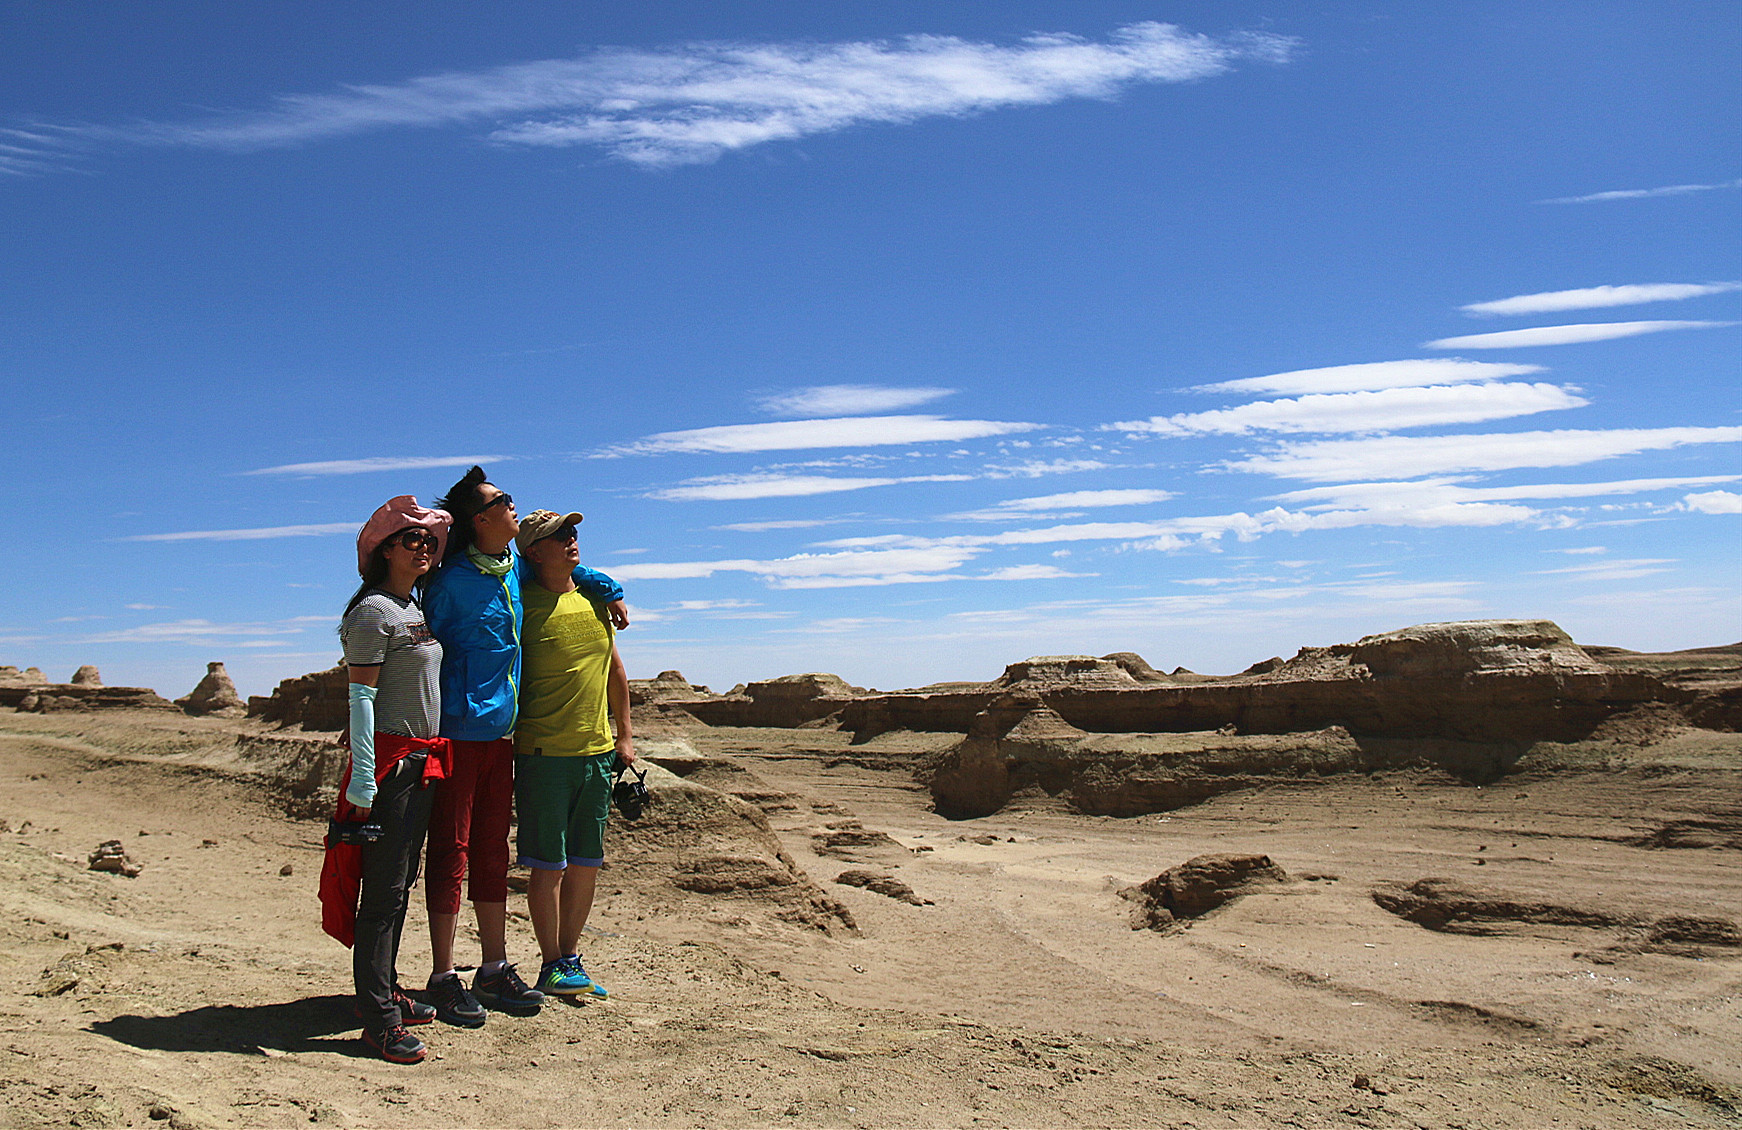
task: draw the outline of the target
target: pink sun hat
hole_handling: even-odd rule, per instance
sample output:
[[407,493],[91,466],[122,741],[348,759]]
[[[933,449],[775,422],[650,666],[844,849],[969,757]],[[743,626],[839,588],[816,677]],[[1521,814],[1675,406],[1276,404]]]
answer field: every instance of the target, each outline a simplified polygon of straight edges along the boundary
[[438,544],[433,558],[439,563],[445,551],[447,535],[453,521],[452,516],[445,510],[424,508],[418,504],[415,496],[407,495],[393,498],[376,510],[359,531],[357,542],[359,575],[365,574],[371,556],[377,547],[389,537],[406,529],[416,527],[426,529],[435,536]]

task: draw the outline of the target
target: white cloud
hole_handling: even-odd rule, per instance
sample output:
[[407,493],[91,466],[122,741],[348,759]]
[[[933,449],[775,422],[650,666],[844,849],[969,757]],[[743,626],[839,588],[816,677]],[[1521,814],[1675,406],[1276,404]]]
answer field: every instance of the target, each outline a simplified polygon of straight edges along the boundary
[[221,541],[256,540],[349,533],[355,535],[363,523],[346,522],[245,529],[187,531],[128,536],[116,540],[143,542],[173,542],[195,540]]
[[868,549],[852,549],[830,553],[806,553],[770,560],[742,559],[664,563],[636,563],[611,570],[617,580],[697,579],[723,572],[751,573],[775,588],[820,588],[911,583],[963,579],[954,571],[983,552],[972,546],[935,544]]
[[130,603],[124,606],[129,610],[139,611],[164,610],[169,606],[165,606],[145,603]]
[[1716,321],[1633,321],[1629,322],[1577,324],[1538,327],[1444,338],[1424,343],[1424,347],[1448,349],[1492,349],[1586,343],[1682,329],[1729,327],[1737,323]]
[[968,481],[972,475],[937,475],[871,478],[856,478],[770,474],[729,475],[693,480],[687,485],[650,492],[643,497],[668,501],[745,500],[778,497],[796,497],[840,492],[907,483]]
[[1082,577],[1089,574],[1068,572],[1053,566],[1042,564],[1030,564],[1000,568],[983,575],[977,579],[997,581],[1017,581]]
[[1268,453],[1222,464],[1227,469],[1262,473],[1284,478],[1324,481],[1390,479],[1449,473],[1579,465],[1621,456],[1698,444],[1742,442],[1742,426],[1638,429],[1542,431],[1494,434],[1403,437],[1399,436],[1284,443]]
[[[1470,487],[1458,478],[1435,478],[1406,481],[1349,483],[1291,491],[1275,496],[1280,501],[1306,505],[1306,509],[1335,508],[1392,509],[1458,503],[1596,497],[1653,492],[1742,479],[1742,475],[1641,479],[1569,484],[1561,483]],[[1562,552],[1593,552],[1568,550]]]
[[1669,571],[1665,566],[1676,564],[1674,559],[1613,559],[1554,569],[1536,571],[1536,575],[1563,576],[1575,581],[1607,581],[1631,579],[1663,573]]
[[[280,96],[271,110],[125,127],[62,129],[73,142],[160,144],[237,151],[290,146],[385,129],[482,124],[492,140],[506,145],[599,147],[616,158],[652,167],[707,162],[726,152],[772,141],[796,139],[870,123],[906,123],[934,116],[964,116],[1009,107],[1045,105],[1076,98],[1110,98],[1135,84],[1183,82],[1222,74],[1239,61],[1285,62],[1294,41],[1272,35],[1244,34],[1213,38],[1152,21],[1123,26],[1101,43],[1069,35],[1037,35],[1008,46],[943,36],[913,36],[891,41],[759,43],[695,43],[663,49],[600,48],[576,58],[534,61],[475,72],[447,72],[398,83],[350,85],[335,93]],[[50,139],[26,142],[19,161],[58,151]]]
[[778,530],[811,528],[842,523],[851,520],[846,518],[833,518],[829,519],[804,519],[774,520],[723,524],[710,528],[743,532],[766,532]]
[[1633,190],[1614,190],[1579,196],[1555,198],[1539,201],[1546,204],[1575,204],[1632,199],[1655,198],[1742,187],[1742,179],[1709,184],[1685,184]]
[[1530,294],[1464,305],[1460,309],[1472,315],[1523,315],[1578,309],[1608,307],[1692,298],[1742,289],[1742,282],[1721,282],[1705,284],[1649,284],[1609,285]]
[[1442,358],[1363,363],[1299,370],[1197,386],[1196,391],[1217,392],[1303,394],[1365,391],[1494,380],[1542,372],[1543,366]]
[[278,646],[281,640],[249,640],[242,638],[262,636],[273,637],[297,634],[305,630],[304,622],[309,619],[323,620],[336,625],[336,617],[324,618],[304,618],[275,622],[225,623],[194,619],[143,625],[84,637],[73,642],[81,644],[128,644],[132,643],[240,646]]
[[635,442],[609,449],[605,454],[656,454],[686,452],[719,453],[742,453],[836,447],[858,447],[958,441],[1037,430],[1041,425],[1028,423],[948,419],[931,415],[852,417],[720,426],[655,434]]
[[1725,491],[1712,491],[1688,494],[1682,500],[1682,504],[1686,509],[1697,512],[1711,514],[1742,514],[1742,494]]
[[1293,399],[1262,401],[1233,408],[1114,423],[1107,429],[1167,436],[1202,434],[1247,434],[1254,431],[1305,433],[1382,431],[1427,426],[1479,422],[1584,406],[1589,402],[1563,387],[1548,384],[1496,383],[1398,388],[1375,391],[1308,395]]
[[1110,465],[1095,459],[1056,459],[1052,460],[1031,460],[1016,464],[988,464],[985,469],[984,477],[990,479],[1013,478],[1036,478],[1056,474],[1078,473],[1105,469]]
[[308,476],[339,475],[385,471],[415,470],[472,465],[507,461],[513,457],[498,455],[467,455],[435,457],[382,457],[289,464],[241,472],[246,475],[301,475]]
[[864,385],[827,385],[805,388],[758,398],[757,403],[760,408],[774,415],[805,417],[854,416],[890,412],[919,406],[954,394],[954,389],[934,387],[912,387],[900,388]]
[[1030,518],[1037,512],[1154,504],[1176,497],[1175,492],[1149,489],[1107,489],[1069,492],[1040,496],[1003,500],[985,509],[950,516],[958,519],[981,520],[1002,520]]

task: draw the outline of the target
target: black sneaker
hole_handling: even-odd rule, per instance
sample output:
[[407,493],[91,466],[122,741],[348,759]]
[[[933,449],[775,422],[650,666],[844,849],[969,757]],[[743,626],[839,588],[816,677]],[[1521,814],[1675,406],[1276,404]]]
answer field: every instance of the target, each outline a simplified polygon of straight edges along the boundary
[[[400,1011],[402,1026],[414,1026],[428,1024],[436,1020],[437,1010],[430,1005],[413,999],[396,983],[393,990],[393,999]],[[353,1012],[360,1019],[364,1018],[361,1002],[353,1002]]]
[[434,1008],[436,1017],[446,1023],[460,1027],[471,1028],[481,1027],[486,1021],[486,1011],[467,989],[456,972],[450,972],[430,982],[425,996]]
[[380,1030],[365,1028],[362,1033],[362,1041],[389,1062],[401,1064],[414,1064],[422,1061],[427,1053],[426,1045],[416,1037],[411,1035],[401,1024]]
[[501,966],[495,973],[487,974],[481,971],[475,976],[472,988],[473,994],[485,1007],[511,1015],[526,1017],[538,1014],[544,1000],[544,994],[528,986],[518,974],[512,963]]

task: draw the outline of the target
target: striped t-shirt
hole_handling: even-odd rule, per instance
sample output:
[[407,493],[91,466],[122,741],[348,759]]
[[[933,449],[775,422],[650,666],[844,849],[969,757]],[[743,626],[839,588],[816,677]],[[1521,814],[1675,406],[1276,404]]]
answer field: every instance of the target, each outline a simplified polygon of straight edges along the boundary
[[345,615],[341,628],[345,662],[354,667],[376,666],[380,668],[375,705],[376,731],[417,738],[430,738],[438,735],[440,722],[439,678],[443,648],[428,629],[422,609],[415,600],[374,588]]

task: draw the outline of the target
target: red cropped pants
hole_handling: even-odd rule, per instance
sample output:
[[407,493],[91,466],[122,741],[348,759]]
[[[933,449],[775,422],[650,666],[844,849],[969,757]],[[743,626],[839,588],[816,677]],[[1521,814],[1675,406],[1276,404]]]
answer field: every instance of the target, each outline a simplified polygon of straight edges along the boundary
[[430,913],[457,914],[461,907],[461,878],[469,876],[468,895],[472,902],[506,902],[510,820],[513,794],[513,740],[507,737],[487,742],[453,740],[447,778],[437,788],[428,832],[426,905]]

